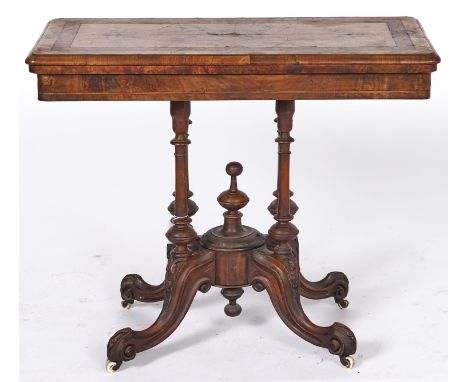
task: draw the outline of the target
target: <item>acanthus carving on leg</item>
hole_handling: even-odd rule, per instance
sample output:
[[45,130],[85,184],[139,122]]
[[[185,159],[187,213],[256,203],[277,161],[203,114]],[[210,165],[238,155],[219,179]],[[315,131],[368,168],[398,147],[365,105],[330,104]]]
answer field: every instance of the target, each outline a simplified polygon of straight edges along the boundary
[[321,327],[312,323],[305,314],[300,303],[299,289],[292,286],[288,269],[284,262],[276,255],[265,252],[258,252],[253,255],[253,263],[252,276],[254,288],[256,290],[266,289],[269,295],[275,309],[283,321],[292,331],[305,340],[313,344],[327,349],[333,354],[339,356],[342,363],[346,366],[352,362],[349,356],[355,353],[356,349],[356,339],[352,331],[346,326],[340,323],[335,323],[328,327]]
[[165,295],[162,311],[154,324],[145,330],[141,331],[134,331],[128,328],[118,331],[109,341],[107,350],[108,360],[108,370],[113,371],[119,368],[123,361],[134,359],[136,353],[149,349],[166,339],[177,327],[183,319],[191,304],[197,290],[204,292],[208,291],[215,279],[214,270],[214,257],[211,251],[194,251],[194,244],[199,237],[191,224],[188,208],[188,146],[189,142],[187,132],[189,121],[190,103],[186,101],[176,102],[172,101],[171,106],[172,125],[175,135],[171,142],[175,147],[175,165],[176,169],[175,200],[173,211],[172,224],[166,234],[167,238],[172,244],[164,284]]
[[171,256],[168,262],[166,270],[166,275],[164,283],[165,285],[165,294],[163,308],[169,304],[172,298],[174,286],[177,280],[179,272],[180,272],[188,256],[182,255],[184,256]]
[[298,230],[291,222],[297,209],[297,205],[290,200],[291,192],[289,186],[290,145],[294,140],[290,135],[294,110],[294,101],[282,100],[284,101],[276,101],[278,136],[275,140],[278,144],[278,178],[277,182],[276,199],[268,208],[277,222],[268,230],[267,250],[255,252],[252,256],[251,270],[252,284],[256,291],[267,289],[271,300],[277,312],[283,321],[291,330],[304,339],[318,346],[326,348],[333,354],[338,355],[343,365],[351,368],[355,361],[349,356],[356,352],[356,338],[350,329],[343,324],[335,323],[328,327],[321,327],[314,324],[309,320],[303,311],[300,301],[301,282],[298,253],[299,247],[297,238]]
[[292,288],[297,289],[300,285],[300,279],[299,264],[297,258],[290,254],[285,255],[276,255],[275,257],[282,262],[287,272],[287,276]]
[[123,362],[133,359],[137,353],[152,348],[170,336],[178,326],[187,312],[197,291],[207,292],[214,281],[214,260],[211,251],[178,259],[169,267],[166,282],[170,284],[166,288],[166,296],[162,311],[154,324],[142,331],[135,331],[129,328],[122,329],[115,333],[108,342],[107,351],[108,360],[112,363],[112,370],[117,370]]
[[356,350],[356,338],[348,327],[338,322],[323,328],[310,321],[303,311],[300,298],[301,294],[310,298],[334,297],[341,306],[348,291],[348,279],[340,272],[332,272],[318,282],[309,282],[300,274],[299,257],[298,229],[291,223],[298,208],[290,198],[289,177],[290,145],[294,140],[290,135],[294,110],[294,100],[276,101],[276,109],[278,116],[278,173],[277,188],[273,195],[277,198],[268,208],[276,221],[270,228],[266,237],[253,228],[242,225],[240,209],[248,202],[248,197],[237,188],[237,177],[242,171],[242,167],[237,161],[227,164],[226,171],[231,177],[231,187],[218,196],[218,201],[226,209],[224,225],[211,229],[200,239],[191,224],[191,217],[199,207],[190,199],[191,193],[188,180],[188,131],[190,103],[186,101],[171,101],[172,126],[176,136],[170,141],[175,147],[175,199],[168,208],[172,214],[171,225],[166,235],[170,243],[167,247],[168,260],[164,282],[158,286],[149,285],[138,275],[127,275],[121,283],[121,293],[125,303],[131,304],[134,300],[147,301],[158,301],[164,299],[163,307],[157,320],[147,329],[140,331],[124,328],[115,333],[107,343],[108,371],[117,370],[123,362],[133,359],[137,353],[152,348],[170,336],[182,321],[198,291],[207,292],[212,285],[222,286],[221,294],[230,301],[224,311],[230,316],[236,316],[242,311],[236,301],[243,293],[242,286],[251,284],[256,291],[267,290],[275,310],[287,326],[300,337],[315,345],[326,348],[333,354],[338,355],[344,366],[353,367],[354,361],[351,356]]

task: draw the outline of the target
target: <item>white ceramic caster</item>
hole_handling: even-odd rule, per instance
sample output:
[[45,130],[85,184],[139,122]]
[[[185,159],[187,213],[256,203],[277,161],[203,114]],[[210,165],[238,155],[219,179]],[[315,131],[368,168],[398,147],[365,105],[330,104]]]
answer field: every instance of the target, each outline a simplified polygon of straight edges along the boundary
[[129,303],[125,301],[122,301],[121,304],[124,309],[129,310],[132,306],[134,304]]
[[348,356],[341,360],[342,365],[349,369],[353,368],[355,364],[355,361],[353,357],[352,356]]
[[112,374],[116,372],[117,369],[115,368],[117,365],[117,363],[116,362],[108,361],[107,362],[106,368],[107,372]]

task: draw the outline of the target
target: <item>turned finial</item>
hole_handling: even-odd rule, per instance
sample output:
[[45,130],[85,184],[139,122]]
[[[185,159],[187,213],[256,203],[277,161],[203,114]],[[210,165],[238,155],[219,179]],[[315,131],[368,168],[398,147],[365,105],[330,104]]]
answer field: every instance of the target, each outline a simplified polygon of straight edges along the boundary
[[231,176],[231,183],[229,191],[233,193],[238,191],[237,186],[237,176],[241,175],[243,169],[242,165],[238,162],[229,162],[226,166],[225,170],[227,174]]
[[234,234],[239,232],[242,230],[241,219],[242,214],[238,210],[244,207],[249,201],[248,196],[237,188],[237,177],[242,173],[243,169],[242,165],[237,162],[229,162],[226,167],[226,172],[231,178],[230,188],[219,195],[217,199],[221,206],[227,210],[224,214],[225,222],[224,220],[223,232],[226,234]]
[[229,162],[226,166],[226,173],[231,176],[240,176],[243,170],[243,166],[238,162]]
[[[239,210],[247,205],[249,199],[247,195],[237,187],[237,177],[242,174],[243,168],[241,164],[237,162],[231,162],[226,165],[225,170],[231,179],[229,188],[221,193],[217,199],[220,205],[226,210],[223,214],[224,220],[224,224],[213,228],[203,235],[200,240],[201,246],[217,251],[244,251],[259,247],[265,243],[264,235],[251,227],[242,225],[242,214]],[[230,306],[228,309],[231,314],[239,308]],[[221,283],[221,285],[230,285],[232,279],[227,279],[225,284]],[[242,285],[244,282],[239,279],[238,284],[235,283],[231,285]]]
[[235,212],[244,207],[249,201],[248,196],[237,188],[237,177],[242,173],[243,169],[242,165],[237,162],[231,162],[226,165],[226,173],[231,176],[231,181],[229,190],[222,192],[217,199],[221,206],[228,210],[228,212]]

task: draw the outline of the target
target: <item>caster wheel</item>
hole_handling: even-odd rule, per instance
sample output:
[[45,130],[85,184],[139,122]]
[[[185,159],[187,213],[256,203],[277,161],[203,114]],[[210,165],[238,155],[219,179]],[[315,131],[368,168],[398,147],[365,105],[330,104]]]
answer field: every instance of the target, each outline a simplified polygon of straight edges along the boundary
[[108,361],[107,360],[106,368],[107,372],[112,374],[116,372],[117,371],[119,367],[116,362]]
[[342,299],[344,300],[339,300],[337,303],[340,309],[346,309],[349,305],[349,301],[346,299]]
[[132,306],[133,304],[126,301],[122,301],[121,304],[124,309],[129,310]]
[[340,360],[343,366],[344,366],[348,369],[350,369],[354,367],[355,363],[355,361],[353,357],[352,356],[349,356],[345,357],[340,359]]

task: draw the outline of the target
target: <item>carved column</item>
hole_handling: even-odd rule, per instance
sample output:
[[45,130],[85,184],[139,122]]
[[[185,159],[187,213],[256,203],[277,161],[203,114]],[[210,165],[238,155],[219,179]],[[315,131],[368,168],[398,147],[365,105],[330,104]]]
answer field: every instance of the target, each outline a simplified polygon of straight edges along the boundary
[[[278,191],[276,190],[272,193],[275,198],[268,207],[269,212],[275,217],[278,212]],[[295,202],[290,198],[290,212],[293,217],[299,208]],[[298,255],[299,250],[299,246],[297,236],[291,244],[294,252]],[[273,242],[273,239],[269,236],[267,244],[269,248],[274,248],[278,243]],[[291,190],[288,195],[291,197],[295,194]],[[277,120],[275,118],[275,123]]]
[[172,118],[172,127],[176,137],[170,141],[175,147],[175,196],[173,212],[173,216],[171,220],[172,225],[167,232],[166,236],[170,242],[174,245],[171,251],[172,257],[190,256],[189,244],[197,239],[197,234],[191,225],[191,219],[189,215],[188,202],[189,193],[188,170],[188,146],[191,142],[188,138],[188,130],[190,110],[190,101],[171,101],[170,106],[170,111]]
[[[187,173],[187,193],[188,201],[187,199],[188,205],[188,214],[190,217],[194,215],[198,210],[199,208],[193,200],[189,199],[193,196],[193,192],[189,190],[189,178]],[[175,201],[176,200],[172,201],[168,207],[168,211],[173,215],[175,215]],[[188,169],[188,155],[186,155],[187,167]],[[189,126],[192,122],[189,118],[188,122]],[[186,137],[188,140],[189,135],[187,132]],[[175,191],[173,194],[174,198],[175,196]]]
[[[189,188],[189,176],[187,171],[187,206],[188,216],[191,217],[197,212],[199,208],[195,202],[190,198],[193,196],[193,192]],[[175,200],[173,200],[167,208],[171,215],[175,217]],[[168,242],[166,251],[168,260],[170,258],[170,254],[172,249],[174,248],[174,244]],[[198,241],[191,242],[192,250],[196,250],[198,245]],[[188,169],[188,154],[185,157],[187,169]],[[191,125],[192,121],[188,118],[188,124]],[[189,134],[187,133],[185,137],[188,141]],[[175,190],[172,195],[175,197],[176,193],[175,194]],[[190,104],[189,106],[189,114],[190,112]]]
[[[290,144],[295,141],[290,135],[292,126],[295,102],[292,100],[277,100],[276,105],[278,136],[275,141],[278,143],[278,168],[277,191],[277,201],[274,201],[270,206],[274,213],[274,217],[277,222],[268,230],[269,239],[268,243],[270,247],[276,254],[283,255],[291,255],[291,248],[288,243],[295,240],[299,231],[291,222],[293,216],[291,205],[296,209],[295,203],[292,204],[290,198],[291,193],[289,183],[290,153]],[[291,268],[297,268],[297,262],[291,261]],[[297,272],[292,269],[293,274]]]
[[[273,218],[278,212],[278,191],[276,190],[272,193],[275,198],[270,204],[268,207],[269,212],[273,215]],[[290,200],[290,211],[293,216],[295,215],[299,208],[295,202],[291,199]],[[291,192],[290,190],[289,195],[291,198],[294,194],[294,192],[292,191]]]

